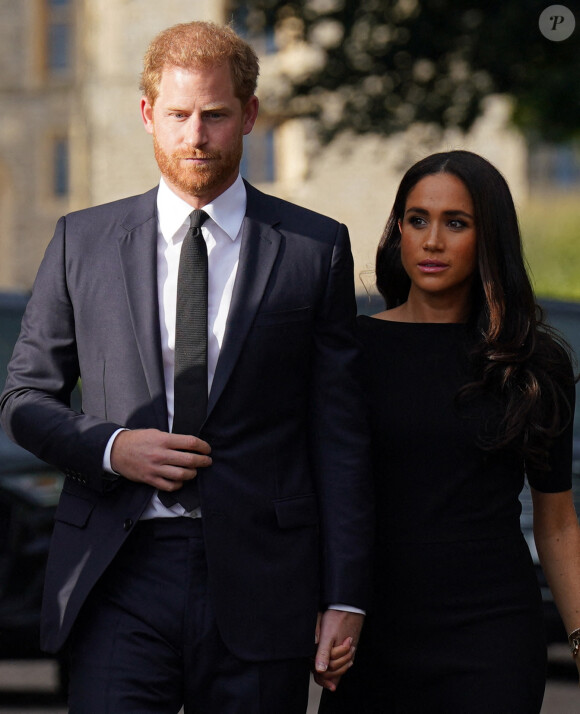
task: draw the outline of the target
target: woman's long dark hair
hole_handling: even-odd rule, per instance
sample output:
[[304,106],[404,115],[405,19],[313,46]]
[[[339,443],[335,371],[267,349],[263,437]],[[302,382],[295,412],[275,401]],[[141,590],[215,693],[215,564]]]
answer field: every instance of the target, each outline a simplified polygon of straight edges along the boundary
[[562,389],[572,381],[566,345],[544,321],[541,309],[537,306],[524,261],[517,217],[509,187],[500,172],[485,159],[474,153],[459,150],[430,155],[412,166],[403,177],[377,251],[376,262],[377,286],[389,309],[403,303],[408,299],[410,281],[402,265],[400,254],[401,236],[398,223],[403,217],[408,194],[423,177],[439,173],[449,173],[460,179],[470,193],[473,203],[477,245],[478,269],[473,284],[471,299],[471,321],[482,335],[473,352],[476,380],[462,389],[461,394],[465,395],[479,390],[492,391],[500,396],[505,404],[504,416],[496,438],[488,446],[493,449],[514,447],[520,450],[530,467],[546,470],[549,445],[572,419],[572,410]]

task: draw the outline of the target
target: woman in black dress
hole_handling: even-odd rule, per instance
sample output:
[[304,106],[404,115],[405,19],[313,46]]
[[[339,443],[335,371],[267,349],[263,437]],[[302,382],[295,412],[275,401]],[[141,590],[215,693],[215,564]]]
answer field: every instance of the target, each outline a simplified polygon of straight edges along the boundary
[[538,714],[543,700],[546,660],[541,598],[529,552],[519,527],[521,488],[532,488],[536,546],[568,633],[580,628],[580,532],[571,494],[571,460],[574,378],[567,350],[541,319],[525,269],[515,208],[505,180],[489,162],[470,152],[454,151],[430,156],[409,169],[403,179],[376,256],[377,285],[387,304],[384,313],[358,318],[372,431],[377,520],[373,610],[368,613],[354,663],[334,693],[336,678],[349,667],[349,643],[335,649],[328,674],[316,677],[324,686],[320,714]]

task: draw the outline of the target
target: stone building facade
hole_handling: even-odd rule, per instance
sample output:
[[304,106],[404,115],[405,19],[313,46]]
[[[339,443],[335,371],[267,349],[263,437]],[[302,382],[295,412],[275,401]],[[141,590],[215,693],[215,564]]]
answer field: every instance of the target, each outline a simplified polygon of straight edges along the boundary
[[[225,22],[231,17],[225,0],[0,0],[0,290],[29,290],[57,219],[68,211],[138,193],[152,187],[159,180],[149,136],[142,128],[139,107],[139,78],[142,57],[151,38],[160,30],[175,23],[197,19]],[[350,227],[357,274],[363,274],[372,266],[376,246],[401,174],[412,162],[431,151],[446,148],[471,148],[487,156],[505,173],[517,197],[525,196],[526,154],[522,140],[508,129],[504,101],[496,99],[468,137],[451,133],[435,136],[427,127],[412,127],[404,134],[386,138],[342,136],[325,148],[318,144],[312,124],[296,119],[281,123],[264,111],[247,141],[242,173],[263,189],[338,218]],[[266,94],[284,73],[309,62],[309,49],[298,40],[274,52],[272,37],[252,41],[263,58],[258,94]],[[357,289],[364,289],[357,277]]]
[[159,179],[148,136],[141,128],[138,87],[142,56],[151,38],[164,27],[194,18],[224,22],[225,3],[215,0],[29,0],[0,0],[0,289],[30,290],[36,270],[59,217],[68,211],[147,190]]

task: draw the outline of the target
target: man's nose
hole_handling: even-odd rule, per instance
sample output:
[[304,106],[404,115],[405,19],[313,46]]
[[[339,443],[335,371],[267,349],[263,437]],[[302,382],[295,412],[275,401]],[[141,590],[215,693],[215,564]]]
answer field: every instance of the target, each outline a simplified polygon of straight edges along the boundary
[[187,143],[195,147],[203,146],[207,141],[207,135],[205,125],[202,117],[197,117],[193,115],[189,117],[186,132],[186,137]]

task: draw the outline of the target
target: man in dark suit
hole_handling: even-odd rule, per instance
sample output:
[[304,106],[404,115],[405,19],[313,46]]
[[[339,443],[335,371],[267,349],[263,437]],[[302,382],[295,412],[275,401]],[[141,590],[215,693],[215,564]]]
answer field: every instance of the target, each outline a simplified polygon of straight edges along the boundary
[[[38,273],[1,400],[3,426],[14,440],[66,473],[48,563],[42,621],[42,645],[50,653],[68,645],[71,653],[71,713],[177,712],[184,702],[186,712],[288,714],[305,711],[311,656],[326,686],[334,689],[342,671],[327,669],[331,648],[341,644],[352,655],[367,605],[371,515],[366,427],[355,376],[354,303],[352,265],[347,229],[337,222],[259,192],[239,177],[243,136],[252,130],[259,107],[254,93],[259,66],[253,50],[230,29],[196,22],[164,30],[152,43],[145,57],[141,107],[145,129],[151,134],[162,177],[159,187],[145,194],[67,215],[59,223]],[[203,310],[182,305],[187,286],[203,286]],[[175,333],[200,335],[188,320],[195,313],[203,334],[185,348]],[[70,395],[80,377],[82,385],[82,414],[70,409]],[[193,245],[198,252],[182,276],[180,262]],[[204,387],[176,368],[184,359],[186,374],[203,374]],[[190,427],[187,419],[201,408],[200,424]]]

